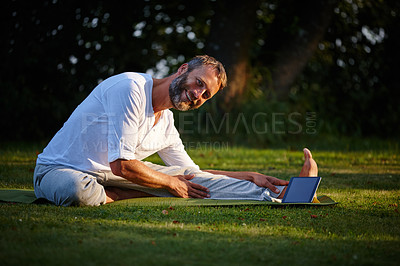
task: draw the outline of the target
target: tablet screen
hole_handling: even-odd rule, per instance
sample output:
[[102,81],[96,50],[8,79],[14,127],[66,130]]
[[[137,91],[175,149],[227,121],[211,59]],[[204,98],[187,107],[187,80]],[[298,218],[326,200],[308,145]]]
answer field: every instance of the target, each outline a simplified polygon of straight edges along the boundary
[[320,182],[321,177],[292,177],[290,181],[282,202],[287,203],[309,203],[311,202]]

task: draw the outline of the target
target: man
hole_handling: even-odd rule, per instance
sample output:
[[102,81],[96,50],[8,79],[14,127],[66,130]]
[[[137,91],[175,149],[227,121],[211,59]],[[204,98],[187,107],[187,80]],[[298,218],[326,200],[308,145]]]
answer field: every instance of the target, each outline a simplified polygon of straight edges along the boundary
[[[267,200],[278,200],[283,197],[288,181],[252,172],[234,172],[211,170],[202,172],[187,154],[174,124],[171,108],[183,111],[199,107],[226,85],[226,74],[222,64],[212,57],[204,55],[196,57],[181,66],[175,74],[162,79],[153,79],[150,75],[128,72],[111,77],[100,83],[76,109],[61,129],[38,157],[34,175],[34,183],[35,193],[38,198],[44,198],[58,205],[100,205],[123,199],[149,196],[195,198]],[[305,149],[306,161],[301,173],[302,176],[316,175],[317,167],[309,151]],[[156,165],[141,160],[156,152],[167,166]]]

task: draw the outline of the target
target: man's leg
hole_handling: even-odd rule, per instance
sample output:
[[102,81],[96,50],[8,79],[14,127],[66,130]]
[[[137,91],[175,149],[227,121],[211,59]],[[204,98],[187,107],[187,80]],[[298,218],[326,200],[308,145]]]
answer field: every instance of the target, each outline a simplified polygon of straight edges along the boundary
[[[240,199],[263,200],[275,201],[275,199],[282,199],[286,191],[287,186],[280,186],[276,187],[282,192],[280,194],[276,194],[269,190],[270,189],[260,188],[251,182],[239,180],[223,176],[213,176],[209,179],[207,173],[202,172],[202,174],[194,173],[197,176],[190,181],[200,184],[210,189],[211,198],[216,199]],[[316,163],[312,156],[311,152],[307,148],[303,149],[305,161],[303,166],[299,175],[301,177],[307,177],[318,176],[318,168]],[[205,177],[205,180],[198,180],[197,177]],[[315,195],[313,202],[319,203]],[[190,174],[190,172],[184,174]]]
[[[145,161],[146,165],[154,170],[171,175],[186,175],[195,174],[194,178],[189,181],[207,187],[210,192],[210,199],[221,199],[252,200],[273,200],[278,197],[279,194],[274,193],[265,188],[258,186],[251,182],[230,177],[223,175],[217,175],[202,171],[192,167],[176,167],[178,166],[169,167],[153,164]],[[148,193],[162,197],[169,197],[174,196],[167,191],[163,191],[158,189],[152,191],[146,190]],[[281,190],[285,187],[281,186],[277,188]]]
[[[274,193],[266,188],[260,187],[249,181],[242,180],[222,175],[217,175],[202,171],[192,167],[166,166],[155,164],[148,162],[144,162],[145,165],[156,171],[171,175],[186,175],[195,174],[194,178],[189,181],[207,187],[210,191],[210,199],[218,199],[251,200],[264,200],[273,201],[280,195]],[[104,181],[99,182],[106,187],[111,186],[126,189],[128,194],[128,190],[141,191],[154,196],[161,197],[175,197],[165,189],[157,189],[140,186],[131,182],[120,176],[116,176],[110,172],[102,172],[105,174]],[[278,185],[278,189],[281,191],[286,187]]]
[[[272,201],[279,196],[279,193],[277,194],[271,191],[267,188],[257,186],[257,185],[252,182],[231,177],[222,175],[217,175],[206,172],[194,172],[195,176],[191,181],[206,187],[210,190],[210,199],[238,200],[243,200]],[[281,191],[283,190],[284,186],[276,186]]]
[[[276,198],[278,194],[273,193],[265,188],[258,187],[258,186],[251,182],[237,179],[221,175],[216,175],[196,169],[192,167],[168,166],[159,165],[148,162],[143,163],[154,170],[173,176],[178,175],[184,175],[195,174],[194,178],[189,181],[207,187],[210,191],[210,199],[235,199],[258,200],[272,200],[271,197]],[[106,187],[110,186],[122,189],[126,194],[126,198],[130,198],[128,193],[133,193],[132,196],[139,191],[158,197],[174,197],[171,193],[164,189],[157,189],[145,187],[135,184],[121,177],[113,175],[112,172],[103,172],[105,175],[103,179],[104,180],[99,182]]]
[[106,195],[103,186],[98,183],[95,176],[73,169],[62,166],[36,165],[34,176],[34,187],[35,193],[38,198],[44,198],[59,206],[82,205],[86,205],[97,206],[106,202]]
[[[159,165],[148,162],[144,162],[146,165],[154,170],[170,175],[184,175],[195,174],[194,178],[189,181],[207,187],[210,191],[210,199],[234,199],[257,200],[264,200],[275,201],[276,198],[281,199],[286,191],[286,186],[280,186],[277,187],[282,193],[276,194],[265,188],[260,187],[251,182],[237,179],[222,175],[216,175],[190,167],[166,166]],[[144,196],[173,197],[167,190],[149,188],[137,185],[121,177],[113,175],[110,171],[105,174],[104,182],[100,182],[105,186],[109,186],[123,188],[125,191],[125,198],[131,198],[129,193],[132,193],[133,197],[141,197],[136,193],[139,191],[145,192]],[[311,152],[307,149],[304,148],[305,162],[301,171],[300,176],[317,176],[318,170],[316,163],[312,158]],[[134,190],[130,192],[129,190]]]

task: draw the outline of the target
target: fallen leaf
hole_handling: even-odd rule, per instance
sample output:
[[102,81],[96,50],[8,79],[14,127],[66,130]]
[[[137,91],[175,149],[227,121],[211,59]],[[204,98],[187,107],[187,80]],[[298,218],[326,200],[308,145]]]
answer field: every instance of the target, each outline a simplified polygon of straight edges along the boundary
[[311,215],[311,218],[317,218],[319,216],[315,215]]
[[179,224],[181,222],[174,220],[173,223],[175,224]]
[[288,217],[286,216],[281,217],[284,219],[285,219]]

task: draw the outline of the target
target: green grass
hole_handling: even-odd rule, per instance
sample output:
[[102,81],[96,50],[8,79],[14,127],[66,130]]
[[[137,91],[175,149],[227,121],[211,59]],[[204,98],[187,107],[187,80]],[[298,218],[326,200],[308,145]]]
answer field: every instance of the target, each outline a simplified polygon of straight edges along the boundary
[[[280,264],[301,265],[309,264],[336,265],[396,265],[400,259],[400,219],[398,206],[400,202],[400,158],[397,145],[384,149],[346,151],[312,150],[319,167],[319,172],[322,179],[318,194],[325,194],[338,201],[338,205],[326,207],[305,207],[273,208],[265,206],[215,207],[185,207],[181,206],[137,207],[126,205],[107,205],[99,207],[59,207],[48,205],[36,205],[0,203],[0,260],[2,265],[191,265],[275,265]],[[288,149],[267,150],[227,147],[217,150],[200,148],[189,152],[195,161],[204,169],[248,170],[258,171],[285,179],[297,175],[302,164],[302,152]],[[19,145],[14,143],[0,146],[0,188],[32,188],[32,177],[36,154],[42,150],[43,144],[27,144]],[[161,160],[154,155],[150,160],[157,163]]]

